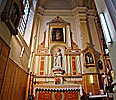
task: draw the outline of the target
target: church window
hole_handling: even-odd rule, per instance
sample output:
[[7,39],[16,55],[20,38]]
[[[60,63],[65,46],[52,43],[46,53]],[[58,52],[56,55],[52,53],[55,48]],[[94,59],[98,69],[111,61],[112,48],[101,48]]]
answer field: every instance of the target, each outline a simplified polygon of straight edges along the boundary
[[20,33],[24,36],[27,22],[29,13],[30,11],[30,4],[29,0],[23,0],[24,9],[24,13],[20,21],[18,29]]

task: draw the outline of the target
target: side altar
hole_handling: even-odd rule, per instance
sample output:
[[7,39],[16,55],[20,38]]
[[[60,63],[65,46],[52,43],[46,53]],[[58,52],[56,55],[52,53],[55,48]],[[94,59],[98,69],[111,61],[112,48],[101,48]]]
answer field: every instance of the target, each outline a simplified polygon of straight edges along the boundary
[[43,37],[41,36],[38,38],[43,38],[43,39],[39,44],[37,49],[38,49],[37,53],[35,55],[35,63],[34,67],[35,71],[35,75],[33,80],[35,84],[34,85],[34,90],[37,91],[35,95],[40,99],[40,98],[45,99],[41,97],[41,93],[43,95],[49,94],[50,98],[55,98],[55,95],[61,95],[61,98],[58,100],[66,100],[70,99],[67,97],[72,96],[69,98],[73,99],[78,100],[80,91],[79,92],[82,82],[82,76],[81,71],[82,73],[81,64],[81,60],[80,55],[81,57],[81,51],[78,47],[78,46],[73,40],[73,33],[71,30],[71,24],[63,20],[61,17],[58,16],[46,24],[46,29],[44,32]]

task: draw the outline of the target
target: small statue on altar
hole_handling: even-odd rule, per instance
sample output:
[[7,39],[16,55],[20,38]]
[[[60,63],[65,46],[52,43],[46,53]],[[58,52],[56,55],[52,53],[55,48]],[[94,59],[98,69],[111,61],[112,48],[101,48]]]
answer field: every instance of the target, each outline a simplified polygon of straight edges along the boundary
[[60,70],[62,69],[62,56],[61,49],[59,48],[56,49],[56,54],[54,56],[54,68]]
[[56,75],[55,80],[55,84],[61,84],[61,77],[57,77]]

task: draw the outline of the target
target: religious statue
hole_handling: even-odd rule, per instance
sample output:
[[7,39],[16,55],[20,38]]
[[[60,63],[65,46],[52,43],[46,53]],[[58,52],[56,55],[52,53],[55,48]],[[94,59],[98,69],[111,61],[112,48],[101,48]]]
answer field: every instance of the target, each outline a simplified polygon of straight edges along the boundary
[[93,57],[90,52],[87,52],[85,56],[86,64],[93,64],[94,63],[93,58]]
[[54,68],[57,69],[62,69],[62,56],[61,49],[59,48],[56,49],[56,54],[54,56]]

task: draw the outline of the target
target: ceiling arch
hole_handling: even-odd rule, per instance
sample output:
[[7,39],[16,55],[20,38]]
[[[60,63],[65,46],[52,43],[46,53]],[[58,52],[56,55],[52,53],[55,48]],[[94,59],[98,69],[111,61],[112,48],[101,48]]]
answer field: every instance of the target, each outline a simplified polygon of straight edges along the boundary
[[75,8],[76,6],[76,1],[78,0],[40,0],[39,5],[40,6],[45,9],[50,10],[70,10]]
[[46,10],[71,10],[75,8],[75,7],[79,7],[84,6],[90,8],[94,8],[94,2],[93,4],[94,0],[38,0],[38,6],[40,6]]

